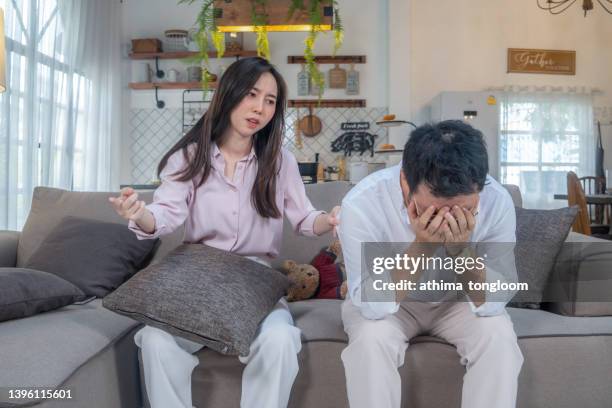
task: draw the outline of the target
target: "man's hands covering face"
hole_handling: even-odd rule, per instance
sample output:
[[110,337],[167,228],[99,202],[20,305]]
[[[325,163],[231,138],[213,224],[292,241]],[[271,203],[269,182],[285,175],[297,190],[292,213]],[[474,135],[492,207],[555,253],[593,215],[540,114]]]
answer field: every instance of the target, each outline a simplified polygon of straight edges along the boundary
[[453,208],[445,207],[438,210],[433,206],[428,207],[422,214],[418,214],[414,200],[411,200],[408,207],[408,213],[411,225],[415,233],[417,242],[426,243],[444,243],[450,255],[457,255],[465,247],[476,224],[475,218],[471,211],[455,206]]
[[422,214],[418,214],[415,201],[411,200],[408,207],[408,213],[411,225],[416,236],[415,241],[421,243],[443,243],[444,241],[443,229],[448,222],[444,219],[449,210],[448,206],[443,208],[438,210],[433,206],[428,207]]
[[443,229],[443,234],[445,238],[445,245],[448,254],[453,256],[458,254],[466,247],[476,223],[475,218],[471,211],[455,206],[444,216],[447,224]]

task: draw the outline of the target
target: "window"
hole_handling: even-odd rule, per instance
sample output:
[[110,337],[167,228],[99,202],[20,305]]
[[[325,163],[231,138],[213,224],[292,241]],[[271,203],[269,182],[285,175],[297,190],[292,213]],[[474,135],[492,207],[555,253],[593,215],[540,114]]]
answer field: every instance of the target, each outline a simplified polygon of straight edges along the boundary
[[85,114],[85,98],[90,82],[76,67],[76,39],[69,40],[70,34],[65,24],[78,24],[68,18],[73,16],[71,6],[62,5],[58,0],[0,0],[5,16],[7,91],[0,96],[0,161],[5,163],[0,169],[0,228],[20,229],[27,215],[33,188],[39,185],[51,186],[70,189],[84,189],[83,171],[85,167],[83,156],[84,132],[82,125]]
[[592,101],[590,95],[564,94],[551,93],[547,94],[507,93],[503,99],[500,108],[500,176],[502,183],[519,185],[522,193],[525,208],[556,208],[567,205],[565,201],[554,200],[554,194],[566,193],[566,175],[568,171],[573,171],[580,175],[592,175],[594,171],[594,147]]

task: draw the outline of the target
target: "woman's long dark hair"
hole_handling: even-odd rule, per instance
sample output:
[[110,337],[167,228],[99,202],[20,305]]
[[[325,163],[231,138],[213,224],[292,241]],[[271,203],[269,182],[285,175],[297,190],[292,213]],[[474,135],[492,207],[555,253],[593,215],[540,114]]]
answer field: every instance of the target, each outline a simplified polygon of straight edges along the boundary
[[[275,197],[278,170],[280,166],[280,156],[284,127],[285,108],[287,91],[285,82],[273,65],[263,58],[253,57],[239,60],[230,65],[221,78],[208,110],[189,132],[182,137],[163,157],[157,169],[159,177],[171,155],[181,149],[188,164],[185,168],[175,173],[178,181],[188,181],[201,176],[196,188],[200,187],[207,179],[211,170],[211,155],[213,143],[218,142],[230,124],[230,114],[242,100],[252,89],[262,74],[268,72],[274,76],[277,86],[276,106],[274,116],[266,126],[255,134],[253,144],[258,164],[258,169],[252,191],[251,200],[258,214],[265,218],[279,218],[281,214],[276,204]],[[187,149],[190,144],[195,144],[195,151],[190,155]]]

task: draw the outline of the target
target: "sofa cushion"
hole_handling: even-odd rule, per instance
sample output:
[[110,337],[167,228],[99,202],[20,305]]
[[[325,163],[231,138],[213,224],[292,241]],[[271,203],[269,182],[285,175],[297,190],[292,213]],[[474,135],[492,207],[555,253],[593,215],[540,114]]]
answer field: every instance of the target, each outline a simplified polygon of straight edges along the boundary
[[19,241],[20,236],[20,232],[16,231],[0,231],[0,267],[16,267],[17,249]]
[[517,241],[515,249],[516,265],[519,282],[528,284],[529,289],[525,291],[519,291],[508,305],[515,307],[523,307],[535,309],[539,309],[542,297],[557,257],[568,234],[578,210],[569,207],[552,210],[524,209],[516,207],[516,237]]
[[58,225],[52,230],[32,256],[26,262],[25,267],[52,273],[76,285],[87,295],[92,296],[103,297],[118,287],[137,271],[147,264],[158,240],[138,240],[134,234],[123,225],[68,216],[62,219]]
[[[33,194],[31,208],[21,234],[17,251],[16,267],[23,267],[28,258],[35,252],[48,235],[59,223],[65,216],[72,216],[121,224],[127,228],[127,221],[116,214],[108,201],[108,197],[119,193],[113,192],[78,192],[46,187],[35,187]],[[180,243],[185,232],[182,226],[172,234],[162,237],[160,246],[156,252],[154,260],[164,255]],[[153,191],[138,191],[139,197],[146,202],[152,202]]]
[[[0,377],[0,383],[5,390],[11,387],[23,389],[38,387],[54,389],[62,384],[80,367],[139,324],[135,321],[102,308],[100,299],[83,305],[71,305],[54,311],[25,318],[0,323]],[[16,406],[14,402],[10,402],[3,397],[0,401],[0,406]],[[86,392],[86,390],[73,390],[73,392]]]
[[67,281],[47,272],[21,268],[0,268],[0,322],[12,319],[21,318],[56,309],[85,299],[86,295],[77,287]]
[[341,314],[341,308],[342,300],[330,299],[311,299],[301,301],[288,303],[296,326],[300,328],[303,342],[327,340],[336,341],[347,341],[347,336],[343,329]]
[[152,326],[207,346],[224,354],[234,354],[247,355],[260,323],[284,294],[290,282],[282,273],[244,257],[200,244],[183,244],[170,253],[164,260],[141,271],[104,300],[104,306]]
[[[328,246],[331,242],[332,238],[330,234],[326,234],[316,237],[306,237],[297,235],[292,229],[290,223],[285,219],[283,226],[282,245],[279,257],[272,262],[273,267],[278,269],[282,264],[283,260],[290,259],[300,263],[309,263],[316,254],[323,248]],[[331,210],[335,206],[340,205],[343,197],[353,187],[350,183],[342,181],[314,184],[305,184],[306,193],[314,208],[327,211]]]
[[[571,317],[559,315],[542,310],[535,310],[515,308],[506,308],[513,322],[518,338],[605,335],[612,335],[612,317]],[[301,329],[303,342],[318,341],[332,341],[347,342],[348,338],[342,327],[341,308],[342,300],[312,299],[310,300],[289,303],[290,309],[297,327]],[[434,341],[443,342],[443,340],[428,336],[424,333],[410,342]]]
[[515,207],[522,207],[522,197],[521,192],[519,186],[510,184],[503,184],[503,186],[509,193],[512,199],[513,203]]
[[518,338],[551,337],[612,335],[612,316],[592,317],[576,317],[560,315],[542,310],[533,310],[518,308],[507,308],[508,313],[512,319]]
[[[516,408],[596,408],[609,407],[612,400],[612,389],[609,378],[612,367],[612,336],[521,337],[518,343],[525,358],[518,381],[518,397]],[[404,363],[399,369],[402,386],[402,402],[397,408],[461,407],[462,382],[466,372],[455,347],[431,337],[420,337],[411,342],[405,356]],[[313,341],[304,344],[298,356],[300,368],[293,386],[288,406],[292,408],[348,408],[344,370],[341,355],[346,346],[345,342]],[[201,363],[192,373],[193,405],[200,407],[228,408],[240,406],[240,384],[244,366],[237,359],[224,356],[205,348],[195,353]]]

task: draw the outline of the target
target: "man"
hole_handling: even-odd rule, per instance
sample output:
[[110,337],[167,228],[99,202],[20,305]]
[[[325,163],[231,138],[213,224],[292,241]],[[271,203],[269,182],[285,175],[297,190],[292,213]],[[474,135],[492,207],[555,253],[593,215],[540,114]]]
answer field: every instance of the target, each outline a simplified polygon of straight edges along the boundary
[[[408,256],[434,256],[441,251],[450,258],[475,256],[469,242],[498,243],[506,251],[496,260],[515,276],[513,249],[516,225],[514,205],[509,194],[497,181],[488,176],[488,158],[482,133],[461,121],[446,121],[433,125],[426,125],[414,130],[404,149],[402,163],[370,175],[351,190],[342,202],[340,236],[348,278],[349,293],[342,307],[342,320],[350,342],[342,354],[347,382],[348,399],[352,408],[398,408],[401,403],[401,382],[398,367],[402,366],[409,339],[425,332],[454,344],[466,370],[463,381],[462,408],[515,407],[518,377],[523,359],[511,321],[505,310],[505,301],[486,301],[490,293],[467,290],[465,301],[451,302],[414,301],[407,290],[395,291],[383,301],[368,301],[363,290],[373,282],[362,276],[362,242],[406,243],[405,252]],[[486,266],[458,276],[458,281],[486,282],[499,271]],[[408,272],[396,268],[387,275],[391,282],[418,281],[423,270]]]

